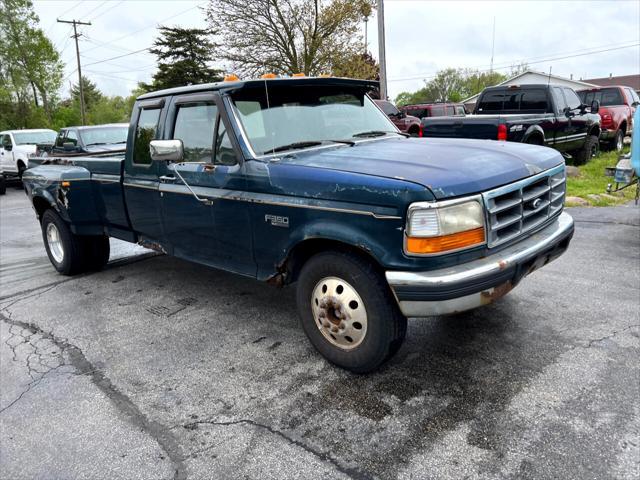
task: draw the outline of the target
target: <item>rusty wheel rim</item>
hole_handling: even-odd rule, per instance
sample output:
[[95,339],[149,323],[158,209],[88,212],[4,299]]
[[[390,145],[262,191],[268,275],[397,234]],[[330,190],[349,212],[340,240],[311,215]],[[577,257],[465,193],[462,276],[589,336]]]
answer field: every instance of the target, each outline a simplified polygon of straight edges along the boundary
[[347,282],[337,277],[325,277],[318,282],[312,292],[311,304],[314,320],[318,329],[329,343],[343,350],[352,350],[359,346],[365,338],[367,330],[367,312],[363,301],[356,289]]

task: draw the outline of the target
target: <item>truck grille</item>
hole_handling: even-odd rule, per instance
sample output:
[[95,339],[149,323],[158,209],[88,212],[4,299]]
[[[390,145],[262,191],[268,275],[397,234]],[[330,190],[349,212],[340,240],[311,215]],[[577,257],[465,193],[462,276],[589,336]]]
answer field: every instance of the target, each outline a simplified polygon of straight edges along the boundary
[[565,167],[562,165],[525,179],[482,194],[487,214],[487,240],[489,248],[495,247],[518,237],[547,223],[561,212],[564,206],[565,188]]

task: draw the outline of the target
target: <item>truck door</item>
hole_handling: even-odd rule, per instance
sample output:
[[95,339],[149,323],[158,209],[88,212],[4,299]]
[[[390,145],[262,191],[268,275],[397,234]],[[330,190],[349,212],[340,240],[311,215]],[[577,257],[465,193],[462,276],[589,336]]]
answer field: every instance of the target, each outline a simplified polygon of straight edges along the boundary
[[177,96],[168,109],[165,139],[182,139],[184,151],[184,162],[160,167],[160,191],[165,238],[176,256],[247,275],[255,275],[256,269],[253,257],[251,228],[247,201],[236,200],[245,188],[246,183],[242,170],[242,163],[231,142],[228,132],[228,119],[222,115],[218,96],[211,93]]
[[566,131],[567,136],[566,143],[566,150],[576,150],[581,148],[584,144],[588,131],[588,117],[586,111],[584,114],[580,114],[580,108],[582,102],[576,93],[571,89],[567,87],[562,87],[566,102],[568,107],[574,115],[568,119],[568,123]]
[[0,136],[0,171],[9,172],[17,172],[17,169],[13,160],[13,144],[9,133]]
[[158,186],[158,177],[159,163],[151,161],[149,146],[150,141],[157,138],[161,138],[161,122],[164,100],[153,99],[148,101],[138,102],[134,107],[127,146],[127,153],[125,163],[125,171],[123,184],[127,208],[133,229],[144,242],[162,243],[163,237],[160,203],[160,194]]

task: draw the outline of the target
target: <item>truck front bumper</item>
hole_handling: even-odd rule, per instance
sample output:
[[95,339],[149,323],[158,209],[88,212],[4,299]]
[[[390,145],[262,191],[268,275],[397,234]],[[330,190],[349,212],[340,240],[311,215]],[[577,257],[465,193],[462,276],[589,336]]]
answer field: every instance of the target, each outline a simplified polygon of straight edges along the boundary
[[450,314],[464,311],[488,304],[503,296],[516,286],[522,278],[560,256],[566,251],[574,231],[574,222],[570,215],[563,212],[557,219],[543,229],[513,245],[489,256],[470,262],[442,269],[424,272],[386,271],[386,278],[398,302],[401,312],[408,317],[423,317]]

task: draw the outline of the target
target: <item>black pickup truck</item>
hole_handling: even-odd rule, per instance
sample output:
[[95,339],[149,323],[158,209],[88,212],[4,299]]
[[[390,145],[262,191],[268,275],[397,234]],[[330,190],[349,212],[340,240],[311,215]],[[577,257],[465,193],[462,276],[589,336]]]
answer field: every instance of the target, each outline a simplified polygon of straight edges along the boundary
[[584,164],[598,152],[600,129],[599,102],[595,102],[590,106],[584,105],[574,90],[568,87],[559,85],[529,84],[491,87],[484,90],[481,94],[472,115],[464,117],[438,117],[422,119],[423,137],[489,139],[534,144],[548,146],[571,156],[575,164]]

